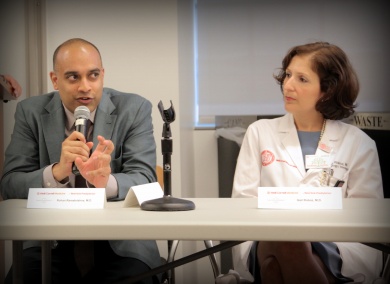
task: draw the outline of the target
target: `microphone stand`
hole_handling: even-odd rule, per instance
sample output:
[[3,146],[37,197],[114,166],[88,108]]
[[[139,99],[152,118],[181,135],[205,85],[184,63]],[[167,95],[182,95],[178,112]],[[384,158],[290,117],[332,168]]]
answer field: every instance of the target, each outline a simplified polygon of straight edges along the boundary
[[195,205],[192,201],[176,198],[171,196],[171,177],[172,169],[171,165],[172,145],[171,133],[170,126],[170,122],[174,122],[175,116],[173,106],[167,110],[163,110],[162,102],[160,100],[159,107],[160,111],[164,121],[163,130],[162,134],[163,138],[161,142],[163,158],[163,168],[164,190],[164,197],[145,201],[140,206],[142,210],[155,211],[186,211],[195,209]]

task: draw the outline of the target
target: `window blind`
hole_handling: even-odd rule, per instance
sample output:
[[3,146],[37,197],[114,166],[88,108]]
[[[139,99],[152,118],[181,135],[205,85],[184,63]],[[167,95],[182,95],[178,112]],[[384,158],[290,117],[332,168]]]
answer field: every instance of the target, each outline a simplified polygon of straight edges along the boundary
[[213,117],[220,115],[254,115],[283,114],[284,110],[281,92],[272,75],[277,72],[283,58],[289,48],[295,45],[321,40],[338,45],[346,52],[359,76],[361,88],[358,101],[360,111],[388,111],[390,104],[387,92],[387,64],[389,60],[389,17],[385,14],[387,10],[384,1],[346,0],[311,1],[305,0],[286,1],[276,0],[196,0],[195,5],[195,38],[196,92],[199,123],[212,121]]

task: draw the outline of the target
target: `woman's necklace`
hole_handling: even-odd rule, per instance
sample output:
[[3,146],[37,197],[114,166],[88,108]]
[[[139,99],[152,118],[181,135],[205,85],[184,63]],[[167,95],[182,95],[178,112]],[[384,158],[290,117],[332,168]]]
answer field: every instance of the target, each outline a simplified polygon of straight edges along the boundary
[[[329,186],[331,177],[333,176],[333,169],[329,167],[328,168],[324,168],[321,173],[320,180],[320,185],[323,186]],[[322,129],[320,135],[318,144],[318,148],[329,153],[331,150],[327,149],[328,147],[324,145],[321,145],[321,140],[323,135],[325,131],[326,125],[326,120],[325,118],[323,124]]]
[[323,135],[325,131],[326,125],[326,119],[324,119],[321,131],[319,138],[318,145],[319,146]]

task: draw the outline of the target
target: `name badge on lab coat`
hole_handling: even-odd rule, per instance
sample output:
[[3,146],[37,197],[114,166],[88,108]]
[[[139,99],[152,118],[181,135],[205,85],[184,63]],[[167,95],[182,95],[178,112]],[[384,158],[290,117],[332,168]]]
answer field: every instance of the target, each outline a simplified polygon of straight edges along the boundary
[[306,160],[305,162],[307,170],[308,169],[319,169],[330,168],[332,163],[331,156],[332,155],[326,154],[324,155],[307,155],[305,156]]

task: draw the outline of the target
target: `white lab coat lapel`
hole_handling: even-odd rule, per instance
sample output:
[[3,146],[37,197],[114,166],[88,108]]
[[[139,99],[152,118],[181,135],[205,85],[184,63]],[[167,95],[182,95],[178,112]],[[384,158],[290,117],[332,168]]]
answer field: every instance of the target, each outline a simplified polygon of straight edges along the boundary
[[304,163],[302,155],[302,151],[300,149],[300,144],[296,128],[293,120],[293,116],[291,114],[287,114],[287,115],[283,117],[279,126],[279,131],[278,131],[282,145],[283,145],[291,159],[292,163],[296,166],[299,172],[302,177],[306,174]]
[[323,134],[321,139],[320,144],[323,144],[327,149],[331,150],[331,152],[323,151],[319,148],[321,148],[325,149],[323,147],[319,147],[317,148],[316,155],[323,155],[324,153],[331,154],[333,155],[337,153],[337,149],[339,148],[341,130],[340,129],[340,125],[338,121],[331,120],[327,120],[325,130]]

